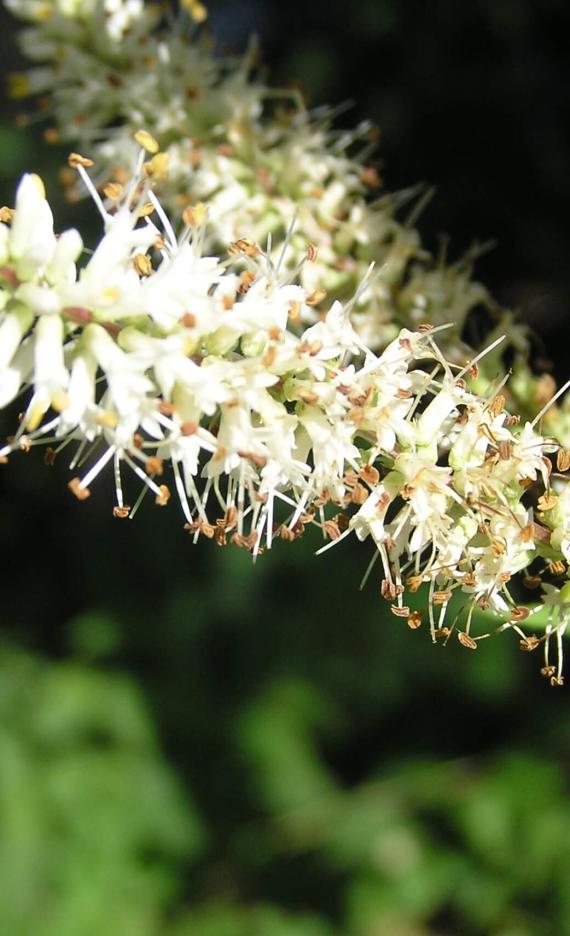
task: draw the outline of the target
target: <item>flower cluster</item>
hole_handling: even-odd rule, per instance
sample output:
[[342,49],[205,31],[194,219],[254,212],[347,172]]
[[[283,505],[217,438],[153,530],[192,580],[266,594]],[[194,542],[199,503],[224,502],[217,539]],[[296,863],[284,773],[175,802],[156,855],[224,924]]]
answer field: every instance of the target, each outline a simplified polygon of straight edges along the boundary
[[[324,291],[330,300],[350,301],[373,261],[377,273],[352,308],[350,321],[370,348],[385,348],[403,326],[413,330],[426,319],[434,325],[453,323],[442,339],[448,353],[460,358],[469,352],[460,339],[469,313],[476,306],[486,307],[519,356],[527,353],[526,331],[515,323],[501,324],[505,316],[483,286],[470,278],[477,251],[452,266],[426,252],[414,224],[429,194],[416,189],[394,195],[383,193],[377,169],[368,163],[378,140],[375,129],[367,121],[350,131],[332,131],[335,109],[321,108],[309,113],[299,91],[271,88],[259,78],[255,46],[241,59],[217,55],[208,39],[195,35],[195,4],[181,4],[193,14],[159,21],[153,7],[138,0],[72,0],[40,4],[40,0],[5,0],[11,11],[34,22],[22,35],[23,51],[39,65],[25,74],[11,76],[14,96],[37,95],[39,102],[38,118],[52,119],[46,137],[92,153],[98,166],[97,184],[111,177],[122,184],[137,154],[132,134],[142,125],[150,130],[165,154],[158,181],[162,203],[175,214],[187,205],[207,200],[209,211],[208,248],[215,252],[241,236],[265,245],[269,236],[278,245],[294,220],[286,263],[290,274],[298,267],[309,241],[318,249],[318,260],[301,268],[299,281],[309,292]],[[403,223],[398,219],[407,203],[416,203]],[[68,180],[71,197],[80,192],[72,175]],[[269,252],[276,263],[279,248]]]
[[[0,449],[0,458],[44,444],[48,463],[71,445],[72,493],[86,500],[98,475],[108,466],[114,470],[117,518],[132,517],[145,493],[164,506],[175,490],[188,533],[247,548],[256,556],[275,539],[296,540],[309,525],[320,529],[327,549],[353,534],[360,540],[372,538],[381,566],[381,591],[395,615],[415,629],[422,621],[407,595],[425,589],[432,639],[447,639],[454,630],[463,646],[475,649],[482,638],[474,623],[481,608],[498,616],[497,630],[515,631],[526,651],[545,642],[544,674],[561,685],[561,640],[570,608],[569,584],[559,588],[549,579],[566,573],[570,550],[567,474],[570,455],[538,430],[546,409],[524,425],[507,413],[501,382],[482,394],[477,390],[479,362],[496,351],[500,338],[475,358],[457,364],[444,356],[436,339],[445,332],[426,324],[403,330],[378,354],[370,350],[350,322],[351,304],[333,303],[325,313],[318,310],[321,298],[288,273],[286,241],[277,262],[257,243],[243,236],[230,244],[227,257],[207,255],[207,209],[200,203],[185,208],[177,231],[154,192],[162,155],[150,133],[138,132],[137,166],[131,179],[104,184],[102,197],[86,171],[92,161],[76,154],[69,157],[101,214],[105,234],[79,270],[83,241],[74,229],[57,236],[41,179],[28,175],[20,183],[14,209],[2,209],[0,230],[0,407],[22,396],[19,431]],[[543,638],[526,634],[520,625],[534,613],[516,598],[520,576],[542,592],[550,616]],[[315,247],[307,243],[302,269],[317,261]],[[550,635],[557,635],[557,664],[549,658]],[[353,304],[372,287],[365,278]]]

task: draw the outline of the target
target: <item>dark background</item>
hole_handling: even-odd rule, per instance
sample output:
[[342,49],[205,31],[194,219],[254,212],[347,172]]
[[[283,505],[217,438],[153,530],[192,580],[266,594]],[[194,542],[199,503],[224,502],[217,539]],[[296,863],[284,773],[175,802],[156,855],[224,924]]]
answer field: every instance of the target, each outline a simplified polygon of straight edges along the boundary
[[[37,836],[19,886],[33,908],[41,891],[64,935],[161,933],[204,936],[275,936],[473,934],[540,936],[570,933],[569,870],[570,810],[566,804],[570,742],[567,690],[550,690],[538,674],[539,661],[508,636],[484,643],[474,655],[454,644],[444,651],[384,612],[375,580],[362,594],[356,588],[370,554],[353,541],[317,560],[311,555],[317,543],[280,544],[253,569],[248,556],[207,543],[192,547],[173,503],[165,511],[146,506],[132,523],[111,518],[111,485],[98,484],[90,500],[81,505],[67,492],[65,463],[48,470],[33,453],[2,467],[0,500],[2,575],[2,625],[8,662],[0,688],[0,718],[12,727],[31,786],[44,796],[46,764],[58,772],[72,752],[87,751],[123,777],[129,791],[119,812],[126,838],[149,811],[173,810],[172,828],[196,821],[201,830],[179,843],[172,829],[147,829],[116,862],[120,899],[93,873],[87,852],[109,859],[104,835],[85,845],[72,820],[76,788],[71,784],[57,811],[49,792],[44,809],[55,817]],[[241,48],[256,31],[274,84],[300,83],[312,104],[354,100],[341,125],[369,117],[381,127],[379,154],[385,187],[393,191],[421,181],[436,187],[435,196],[419,222],[426,245],[436,251],[440,234],[449,234],[452,258],[476,241],[496,240],[496,248],[478,261],[477,273],[501,303],[515,308],[537,331],[560,379],[568,376],[567,328],[570,183],[568,4],[551,0],[404,2],[253,3],[211,0],[209,21],[220,44]],[[126,702],[107,703],[120,679],[136,696],[149,740],[138,742],[177,788],[180,801],[146,791],[146,769],[134,782],[122,756],[133,738],[118,729]],[[41,147],[41,130],[15,131],[7,120],[2,130],[1,181],[7,202],[20,170],[53,167],[60,155]],[[93,905],[109,907],[109,918],[73,917],[77,901],[72,869],[54,885],[42,850],[47,840],[64,855],[78,852]],[[83,766],[75,782],[86,793],[76,809],[96,828],[113,798]],[[129,887],[125,868],[157,868],[166,881],[134,924],[141,891]],[[40,919],[16,909],[2,931],[52,935]],[[58,710],[50,680],[53,674],[73,674],[77,694]],[[75,704],[78,715],[68,732],[43,733],[41,713],[52,706],[58,726]],[[7,70],[19,67],[12,22],[3,17],[2,47]],[[91,709],[82,689],[95,674],[103,680]],[[21,679],[10,653],[40,668]],[[62,225],[74,217],[52,194]],[[27,705],[30,716],[20,724],[14,715]],[[4,797],[5,816],[13,814],[13,799]]]

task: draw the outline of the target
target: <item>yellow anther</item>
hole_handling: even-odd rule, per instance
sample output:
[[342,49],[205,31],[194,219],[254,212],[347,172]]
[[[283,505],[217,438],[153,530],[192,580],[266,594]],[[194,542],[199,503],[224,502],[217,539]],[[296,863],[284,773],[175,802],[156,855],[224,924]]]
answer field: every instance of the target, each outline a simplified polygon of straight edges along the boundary
[[150,178],[161,180],[166,178],[168,174],[169,157],[168,153],[162,152],[158,152],[147,162],[143,166],[145,174]]
[[147,131],[143,129],[140,129],[133,135],[136,142],[152,155],[157,154],[159,150],[159,145],[155,138]]
[[76,153],[70,153],[68,157],[68,164],[72,169],[76,169],[80,167],[85,168],[90,168],[94,165],[93,160],[80,154]]
[[199,227],[204,225],[207,221],[208,211],[206,205],[200,202],[192,206],[188,206],[184,209],[182,217],[185,224],[189,227]]

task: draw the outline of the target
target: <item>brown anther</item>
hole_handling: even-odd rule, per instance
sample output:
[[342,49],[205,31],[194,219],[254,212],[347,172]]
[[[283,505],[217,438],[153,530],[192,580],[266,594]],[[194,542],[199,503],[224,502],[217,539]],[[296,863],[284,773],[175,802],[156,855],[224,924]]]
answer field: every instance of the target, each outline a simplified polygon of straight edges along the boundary
[[550,529],[543,525],[535,522],[534,527],[535,538],[538,542],[547,543],[550,541],[551,532]]
[[259,246],[254,242],[246,238],[240,238],[228,246],[228,252],[232,255],[243,255],[254,258],[258,257],[262,252]]
[[238,288],[238,294],[243,295],[250,289],[252,285],[255,280],[255,274],[250,271],[245,271],[240,274],[240,285]]
[[294,321],[298,319],[300,314],[300,304],[296,301],[292,301],[289,306],[289,313],[288,317],[290,321]]
[[113,517],[123,519],[128,517],[131,509],[130,506],[115,506],[113,509]]
[[304,513],[300,516],[300,521],[303,525],[307,525],[313,522],[315,516],[315,512],[313,510],[309,510]]
[[166,485],[163,484],[159,486],[160,494],[157,494],[155,498],[155,503],[159,506],[163,506],[167,505],[171,495],[169,489]]
[[310,295],[306,297],[305,302],[308,305],[312,307],[316,306],[320,303],[326,298],[327,294],[326,290],[319,288],[314,290]]
[[374,466],[370,465],[365,465],[360,472],[360,478],[371,487],[375,486],[379,482],[380,478],[380,474],[378,470]]
[[44,459],[44,463],[48,466],[53,466],[55,462],[56,456],[56,451],[53,447],[48,447],[45,452]]
[[536,386],[536,402],[539,407],[545,406],[552,398],[556,391],[556,383],[554,379],[550,374],[544,373],[538,378]]
[[471,636],[465,632],[459,631],[457,635],[459,641],[462,645],[467,648],[473,650],[477,649],[477,644],[475,640]]
[[171,416],[174,414],[175,410],[174,404],[168,401],[160,400],[157,407],[160,413],[166,416]]
[[379,188],[381,184],[380,176],[376,168],[372,167],[364,167],[360,173],[360,181],[367,187],[373,189]]
[[451,632],[449,628],[445,626],[437,628],[434,632],[434,638],[437,640],[446,640],[449,636]]
[[412,497],[416,490],[413,484],[409,483],[405,483],[400,491],[400,495],[404,500],[408,500]]
[[422,575],[417,575],[411,576],[407,579],[407,585],[410,592],[414,593],[418,591],[421,586],[423,582]]
[[215,534],[215,527],[205,521],[200,524],[200,532],[209,539],[213,538]]
[[509,440],[501,440],[498,445],[498,450],[500,459],[504,461],[508,461],[512,457],[513,443]]
[[398,586],[391,582],[385,579],[383,579],[381,583],[381,594],[384,599],[392,601],[402,594],[404,590],[403,586]]
[[511,611],[511,620],[518,623],[523,621],[527,619],[530,615],[530,610],[523,606],[514,606]]
[[352,489],[350,498],[351,502],[355,504],[360,505],[364,504],[367,499],[369,495],[368,491],[362,484],[358,483]]
[[252,451],[238,450],[237,454],[242,458],[249,460],[253,464],[257,467],[262,468],[267,464],[267,457],[259,453],[253,452]]
[[238,514],[237,510],[235,506],[230,506],[227,510],[222,522],[223,523],[223,527],[226,531],[230,531],[236,527],[238,518]]
[[434,326],[428,323],[421,323],[417,328],[418,333],[422,335],[427,334],[433,330]]
[[263,366],[269,368],[274,362],[277,356],[277,349],[275,345],[271,345],[267,347],[267,348],[261,362]]
[[390,607],[391,613],[395,616],[408,619],[410,615],[410,611],[409,607],[405,606],[400,606],[392,604]]
[[306,250],[306,257],[309,262],[315,262],[318,257],[318,251],[315,245],[308,242]]
[[54,127],[47,127],[43,132],[43,138],[45,142],[49,145],[54,145],[60,142],[60,135],[58,130]]
[[196,325],[196,319],[195,315],[190,312],[185,312],[181,317],[179,321],[182,326],[186,328],[194,328]]
[[353,407],[347,414],[347,418],[356,426],[361,424],[365,418],[365,410],[361,407]]
[[521,530],[519,534],[519,538],[522,542],[529,543],[534,542],[535,534],[535,524],[531,522],[525,525]]
[[542,676],[548,677],[552,677],[556,672],[555,666],[551,665],[546,665],[541,668],[540,672]]
[[376,503],[376,507],[380,510],[384,510],[389,505],[390,501],[390,496],[385,492],[378,497]]
[[357,484],[359,479],[357,474],[352,470],[348,470],[343,477],[343,481],[346,487],[352,488]]
[[312,405],[318,402],[319,398],[318,394],[313,391],[304,388],[300,388],[297,392],[297,398],[308,405]]
[[525,490],[532,486],[534,483],[533,479],[532,479],[528,477],[521,477],[518,482],[519,486]]
[[505,426],[515,426],[519,424],[521,419],[520,415],[508,414],[505,420]]
[[474,587],[476,584],[476,580],[475,575],[471,572],[466,572],[463,576],[461,580],[463,586],[470,587]]
[[559,472],[566,472],[570,467],[570,451],[560,448],[557,453],[556,461],[557,463],[557,468]]
[[536,575],[532,576],[525,576],[522,578],[522,582],[525,587],[529,589],[535,589],[541,586],[542,580],[540,576]]
[[149,257],[143,254],[137,254],[133,259],[133,265],[138,275],[142,277],[149,276],[152,272],[152,265]]
[[552,492],[546,492],[538,498],[537,505],[538,509],[542,512],[546,512],[552,509],[556,504],[558,499]]
[[145,465],[145,469],[148,475],[155,475],[161,477],[163,473],[163,460],[155,456],[151,456],[146,459]]
[[81,486],[81,478],[75,477],[67,484],[72,493],[76,496],[78,500],[82,501],[87,499],[90,495],[90,489]]
[[347,514],[339,513],[333,518],[341,532],[345,532],[349,528],[350,524],[350,520]]
[[452,595],[451,590],[444,590],[440,591],[434,591],[432,598],[434,605],[442,605],[446,603],[451,599]]
[[235,301],[234,297],[228,294],[222,295],[222,306],[225,311],[231,311],[235,305]]
[[335,540],[339,539],[340,535],[340,531],[337,524],[334,520],[327,520],[323,525],[324,531],[331,540]]
[[280,538],[287,542],[291,542],[295,540],[296,536],[292,529],[289,529],[286,525],[282,525],[279,529],[279,534]]
[[136,449],[139,450],[143,447],[144,440],[143,436],[139,433],[135,433],[133,437],[133,444]]
[[85,168],[91,168],[94,164],[93,160],[87,157],[85,157],[77,153],[71,153],[68,157],[68,164],[70,168],[75,169],[80,167]]
[[548,570],[552,575],[559,576],[564,574],[566,570],[566,565],[563,561],[559,560],[552,560],[548,565]]
[[416,629],[420,627],[422,622],[422,617],[419,611],[414,611],[410,613],[407,622],[408,626],[412,629]]
[[395,397],[402,400],[412,398],[413,394],[409,389],[399,388],[396,392]]
[[199,423],[191,421],[186,421],[180,425],[180,431],[182,436],[189,436],[194,434],[198,431],[199,427]]
[[560,676],[552,676],[550,679],[550,685],[553,687],[559,687],[564,685],[564,677]]
[[535,650],[540,644],[540,640],[534,635],[530,635],[525,637],[519,641],[519,646],[522,651],[531,652]]
[[0,207],[0,222],[5,223],[11,223],[15,216],[15,210],[6,206]]
[[550,476],[551,472],[552,474],[553,466],[552,461],[546,455],[542,455],[541,459],[547,470],[547,474]]
[[108,182],[104,184],[102,190],[104,195],[111,200],[115,200],[119,199],[122,195],[124,190],[122,184],[115,182]]
[[62,310],[62,314],[75,323],[79,325],[88,325],[92,320],[93,316],[91,310],[80,306],[67,306]]
[[[254,547],[255,548],[258,541],[258,535],[256,531],[252,531],[247,538],[246,545],[249,551],[253,553]],[[261,548],[262,549],[258,549],[257,555],[262,555],[265,549]]]
[[221,547],[227,545],[227,538],[226,531],[221,526],[215,526],[213,538],[217,545]]
[[129,181],[130,177],[129,171],[123,166],[114,166],[111,171],[111,176],[114,181],[121,184],[121,185],[125,185]]
[[455,387],[462,390],[466,388],[466,383],[464,379],[459,377],[455,379],[454,383]]
[[507,550],[507,545],[506,540],[502,537],[496,537],[491,537],[491,548],[494,556],[498,557],[505,554]]

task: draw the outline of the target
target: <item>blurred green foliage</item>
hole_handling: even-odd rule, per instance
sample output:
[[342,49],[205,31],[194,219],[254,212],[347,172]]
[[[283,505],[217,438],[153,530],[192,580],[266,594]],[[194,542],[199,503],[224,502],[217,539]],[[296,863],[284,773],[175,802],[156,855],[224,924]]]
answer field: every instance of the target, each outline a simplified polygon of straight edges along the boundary
[[3,645],[0,656],[0,932],[14,936],[88,936],[105,933],[139,936],[156,933],[160,911],[167,906],[178,888],[175,871],[180,862],[194,856],[204,843],[200,822],[170,768],[163,763],[148,713],[136,687],[124,676],[106,674],[75,663],[50,663]]
[[[520,751],[448,760],[413,755],[388,767],[371,767],[359,781],[349,784],[322,745],[338,721],[336,706],[307,679],[272,676],[263,690],[233,712],[212,719],[210,705],[178,711],[186,736],[195,738],[195,747],[185,753],[190,772],[220,772],[219,781],[188,783],[185,791],[161,753],[136,681],[102,665],[47,661],[4,644],[0,657],[0,932],[16,936],[89,936],[105,932],[111,936],[363,936],[459,933],[501,936],[555,936],[570,932],[570,816],[565,773],[555,762]],[[108,648],[114,622],[92,616],[76,621],[73,628],[90,656],[91,646]]]

